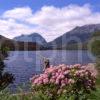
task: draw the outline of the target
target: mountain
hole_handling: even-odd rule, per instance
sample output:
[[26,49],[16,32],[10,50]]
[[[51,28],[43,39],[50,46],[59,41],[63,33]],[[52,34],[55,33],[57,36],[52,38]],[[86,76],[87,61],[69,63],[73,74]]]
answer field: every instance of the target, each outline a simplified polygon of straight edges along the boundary
[[41,45],[45,45],[47,43],[45,39],[39,34],[37,33],[32,33],[34,34],[26,35],[22,35],[14,38],[14,40],[18,41],[27,42],[33,42]]
[[100,31],[100,24],[92,24],[90,25],[86,25],[79,27],[77,27],[72,30],[68,32],[67,32],[61,36],[52,41],[48,43],[49,47],[53,48],[57,49],[55,48],[61,49],[65,48],[64,49],[66,48],[67,50],[67,48],[72,49],[76,48],[78,42],[81,46],[82,43],[83,46],[86,45],[87,42],[91,39],[92,35],[92,33],[94,33],[96,31]]
[[[35,33],[28,35],[23,35],[16,37],[12,40],[13,39],[9,39],[0,35],[0,45],[2,46],[6,46],[10,48],[10,50],[48,50],[52,49],[50,50],[55,49],[69,49],[73,50],[74,49],[78,49],[78,45],[79,46],[81,47],[82,45],[82,49],[87,49],[87,44],[92,37],[94,32],[96,31],[100,31],[100,24],[93,24],[89,25],[85,25],[80,27],[79,26],[68,32],[67,32],[61,36],[60,36],[52,41],[48,43],[46,41],[42,36],[37,33]],[[79,45],[76,44],[78,43]]]
[[42,46],[34,42],[25,42],[19,41],[15,41],[11,39],[9,39],[1,35],[0,36],[0,47],[5,46],[3,47],[7,47],[11,50],[24,50],[22,51],[27,50],[25,51],[30,50],[40,50],[38,49],[42,48]]

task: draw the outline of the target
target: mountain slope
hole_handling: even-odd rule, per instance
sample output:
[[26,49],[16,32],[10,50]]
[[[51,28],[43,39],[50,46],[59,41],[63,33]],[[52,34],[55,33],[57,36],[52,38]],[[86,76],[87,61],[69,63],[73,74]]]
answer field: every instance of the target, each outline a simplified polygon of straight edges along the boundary
[[27,42],[33,42],[37,43],[41,45],[45,45],[47,43],[45,39],[40,35],[37,33],[32,33],[34,34],[26,35],[22,35],[14,38],[14,40],[18,41]]
[[0,35],[0,47],[4,46],[9,48],[11,50],[24,50],[22,51],[27,50],[25,51],[30,50],[37,50],[41,48],[42,48],[42,46],[36,43],[30,42],[26,42],[16,41],[12,40]]
[[96,31],[100,30],[100,24],[93,24],[91,25],[86,25],[79,27],[77,27],[72,30],[68,32],[67,32],[63,35],[48,43],[49,46],[53,48],[66,48],[66,46],[69,46],[74,47],[70,45],[74,45],[75,44],[76,46],[76,43],[80,43],[84,44],[87,43],[92,36],[92,33]]

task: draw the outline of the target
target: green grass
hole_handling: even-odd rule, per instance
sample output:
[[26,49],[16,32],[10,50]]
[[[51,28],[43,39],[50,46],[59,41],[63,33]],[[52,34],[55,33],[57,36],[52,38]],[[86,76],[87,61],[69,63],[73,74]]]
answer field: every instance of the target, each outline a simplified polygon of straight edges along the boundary
[[[40,95],[34,96],[34,94],[32,93],[26,93],[22,92],[24,93],[21,92],[20,94],[11,95],[13,94],[11,94],[7,91],[4,91],[0,92],[0,100],[48,100],[46,99],[45,98],[45,97],[42,99],[38,96]],[[100,100],[100,86],[97,86],[97,90],[91,93],[92,94],[88,97],[91,98],[88,100]],[[62,99],[61,98],[61,100],[62,100]]]
[[0,100],[36,100],[34,96],[32,95],[34,94],[30,94],[32,93],[25,95],[27,94],[14,95],[12,95],[8,93],[4,94],[6,93],[0,93]]
[[97,87],[97,90],[94,92],[92,92],[89,98],[91,98],[88,100],[100,100],[100,87]]
[[[90,96],[90,100],[100,100],[100,75],[98,75],[96,82],[96,88],[97,90],[93,92],[92,93]],[[100,73],[99,71],[98,74]]]

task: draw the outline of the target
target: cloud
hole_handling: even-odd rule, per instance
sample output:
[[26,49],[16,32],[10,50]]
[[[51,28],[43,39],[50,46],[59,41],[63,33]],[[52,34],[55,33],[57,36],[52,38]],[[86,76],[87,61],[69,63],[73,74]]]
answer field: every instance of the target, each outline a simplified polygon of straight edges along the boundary
[[3,15],[3,18],[10,18],[22,20],[28,18],[30,16],[32,16],[32,12],[31,8],[27,7],[23,7],[19,8],[15,8],[11,10],[6,11]]
[[21,34],[29,34],[35,32],[39,33],[48,41],[50,41],[61,35],[77,26],[81,26],[87,24],[95,24],[100,23],[100,12],[96,12],[92,11],[92,7],[90,5],[86,4],[82,6],[76,5],[70,5],[60,8],[59,8],[52,6],[44,6],[39,10],[34,13],[33,13],[31,8],[30,7],[26,7],[16,8],[6,11],[3,13],[0,19],[0,33],[5,36],[12,38]]

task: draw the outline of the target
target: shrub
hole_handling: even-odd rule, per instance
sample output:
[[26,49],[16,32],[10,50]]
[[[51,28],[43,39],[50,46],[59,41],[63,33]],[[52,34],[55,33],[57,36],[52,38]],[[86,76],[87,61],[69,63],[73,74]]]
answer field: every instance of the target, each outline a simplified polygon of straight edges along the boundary
[[39,75],[33,76],[33,78],[31,78],[31,80],[33,88],[33,92],[36,94],[43,93],[41,94],[48,98],[47,100],[67,100],[65,99],[72,100],[85,100],[87,99],[89,94],[91,94],[91,91],[94,90],[95,90],[95,84],[96,74],[95,74],[91,71],[89,67],[87,69],[87,66],[82,66],[79,64],[75,64],[77,65],[69,65],[71,66],[66,65],[52,66],[49,68],[45,69],[44,73]]
[[[100,63],[100,31],[96,31],[98,32],[94,32],[92,36],[93,42],[91,46],[92,54],[97,58],[96,61],[96,65],[97,63],[96,67],[99,68],[99,67]],[[100,69],[98,69],[99,71]]]
[[14,79],[13,75],[11,73],[7,72],[4,71],[4,69],[6,66],[4,62],[4,60],[8,55],[8,50],[7,52],[8,48],[7,47],[4,47],[0,48],[0,91],[4,89],[11,83],[13,83]]

